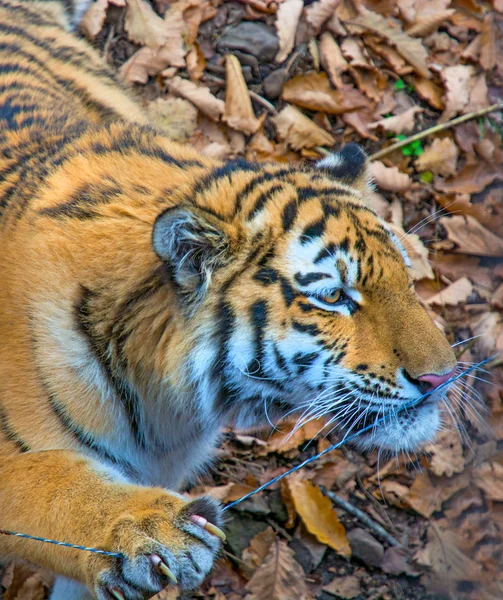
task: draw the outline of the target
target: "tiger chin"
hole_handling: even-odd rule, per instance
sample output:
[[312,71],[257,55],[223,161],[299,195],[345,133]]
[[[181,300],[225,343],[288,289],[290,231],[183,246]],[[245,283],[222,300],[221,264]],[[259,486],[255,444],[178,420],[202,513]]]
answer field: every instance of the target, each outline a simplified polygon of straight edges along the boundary
[[346,436],[431,391],[427,399],[361,435],[360,446],[412,450],[433,439],[439,426],[438,406],[456,363],[450,346],[418,302],[411,287],[408,258],[401,243],[369,207],[367,159],[354,143],[315,165],[295,166],[251,163],[241,160],[222,163],[171,142],[149,124],[139,105],[88,43],[73,34],[65,9],[55,1],[2,0],[0,8],[0,340],[0,528],[123,554],[119,559],[0,535],[0,558],[29,561],[57,575],[51,599],[86,598],[133,600],[148,598],[176,581],[181,589],[197,588],[211,568],[223,539],[221,507],[207,496],[190,501],[176,491],[209,461],[223,426],[256,426],[294,411],[304,420],[327,414]]

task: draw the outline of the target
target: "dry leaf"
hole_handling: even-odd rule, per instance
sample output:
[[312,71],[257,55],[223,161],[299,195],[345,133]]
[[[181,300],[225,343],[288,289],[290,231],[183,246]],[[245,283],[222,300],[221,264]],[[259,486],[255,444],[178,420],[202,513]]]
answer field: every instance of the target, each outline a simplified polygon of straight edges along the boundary
[[321,420],[314,419],[294,430],[295,424],[291,424],[292,429],[287,431],[281,430],[276,430],[267,441],[267,445],[263,448],[257,451],[262,455],[268,454],[274,452],[285,454],[296,449],[302,444],[312,439],[318,435],[323,428],[327,420]]
[[165,21],[155,13],[150,4],[144,0],[128,0],[127,2],[125,22],[124,26],[129,38],[137,44],[150,47],[155,51],[164,45],[168,39],[168,34]]
[[225,103],[211,94],[210,89],[204,86],[199,86],[192,82],[177,76],[167,81],[167,86],[170,91],[184,98],[193,104],[203,113],[217,122],[223,114],[225,109]]
[[497,462],[485,462],[475,469],[473,473],[474,479],[474,483],[484,492],[486,499],[501,502],[503,502],[503,465]]
[[431,477],[426,473],[422,473],[417,475],[411,488],[407,488],[402,500],[420,514],[429,519],[433,513],[440,510],[444,502],[450,498],[460,490],[465,488],[471,478],[469,474],[465,472],[448,479],[443,478],[433,483]]
[[302,0],[286,0],[279,7],[275,24],[277,29],[279,44],[279,50],[275,58],[276,62],[280,63],[284,62],[293,49],[297,27],[304,5]]
[[262,564],[269,552],[272,545],[276,539],[276,534],[270,525],[267,529],[263,530],[253,537],[248,548],[244,549],[242,556],[242,559],[251,566],[254,570]]
[[457,65],[444,68],[440,73],[442,79],[446,90],[445,97],[445,110],[441,117],[441,121],[447,121],[457,114],[464,111],[470,100],[470,95],[474,83],[475,71],[474,67],[465,65]]
[[445,10],[441,10],[437,12],[432,12],[429,14],[417,15],[416,19],[413,25],[405,31],[409,36],[423,37],[437,30],[441,26],[445,24],[456,11],[453,9],[449,9]]
[[290,549],[285,541],[276,539],[271,546],[268,555],[262,564],[257,570],[246,586],[246,600],[285,600],[290,599],[307,600],[309,595],[304,578],[304,571],[294,557],[294,552]]
[[412,181],[406,173],[400,172],[396,166],[390,167],[386,167],[381,161],[373,161],[371,164],[371,171],[374,181],[380,189],[397,192],[403,192],[409,189],[412,183]]
[[503,239],[495,235],[484,227],[476,220],[470,216],[464,216],[456,215],[449,217],[443,217],[439,219],[439,223],[445,228],[449,239],[456,244],[456,251],[482,256],[502,257],[503,253]]
[[335,578],[327,585],[322,588],[324,592],[342,599],[351,599],[361,595],[361,589],[360,580],[354,574],[349,576]]
[[125,6],[125,0],[115,0],[111,3],[110,0],[97,0],[91,4],[81,20],[79,24],[79,28],[86,37],[92,40],[96,37],[101,30],[105,22],[108,8],[110,4],[123,7]]
[[437,436],[435,442],[424,447],[424,451],[430,455],[429,464],[429,470],[438,476],[445,476],[450,477],[455,473],[459,473],[463,471],[465,464],[463,453],[463,448],[461,444],[460,437],[457,431],[442,430]]
[[341,45],[341,50],[344,56],[349,60],[351,65],[355,67],[365,67],[369,68],[371,66],[368,60],[364,55],[360,45],[357,40],[353,37],[346,37],[343,41]]
[[489,12],[484,19],[484,25],[480,37],[481,46],[480,51],[480,63],[483,68],[488,71],[494,68],[497,62],[497,49],[496,45],[497,33],[496,27],[494,21],[494,15]]
[[257,119],[254,114],[248,89],[241,70],[241,66],[238,59],[233,55],[227,55],[226,60],[226,85],[225,108],[223,116],[223,120],[232,128],[247,134],[252,134],[257,132],[261,125],[261,120]]
[[340,522],[330,500],[322,493],[319,487],[306,480],[293,476],[287,482],[288,487],[296,510],[308,531],[316,537],[318,541],[329,546],[339,554],[348,557],[352,554],[344,527]]
[[307,22],[311,27],[310,33],[313,37],[318,35],[322,27],[332,16],[340,0],[319,0],[306,7],[305,12],[305,17]]
[[400,114],[392,117],[382,119],[369,125],[370,128],[382,127],[385,131],[389,131],[398,134],[411,131],[415,125],[414,118],[415,114],[422,112],[421,108],[414,106]]
[[321,62],[324,69],[327,73],[333,85],[338,88],[342,88],[343,84],[341,76],[342,73],[348,70],[349,66],[347,62],[344,58],[338,45],[333,36],[330,32],[324,32],[321,36],[320,42]]
[[293,103],[309,110],[324,112],[328,114],[341,114],[353,110],[367,106],[368,102],[364,96],[357,90],[348,86],[344,86],[344,91],[331,89],[330,83],[326,73],[320,73],[312,72],[305,75],[301,75],[293,78],[284,85],[282,97],[285,101]]
[[335,143],[335,139],[327,132],[318,126],[295,107],[288,105],[277,115],[271,119],[276,127],[279,139],[287,142],[292,149],[297,150],[304,148],[311,148],[317,146],[327,146],[332,147]]
[[414,88],[416,92],[434,108],[438,110],[443,110],[444,106],[443,97],[443,90],[435,83],[432,80],[423,78],[416,78],[414,82]]
[[503,172],[497,160],[493,160],[492,164],[485,162],[479,161],[475,164],[468,164],[453,178],[443,181],[435,182],[436,189],[447,193],[470,194],[477,193],[482,191],[496,180],[503,180]]
[[378,14],[369,11],[360,5],[359,8],[360,16],[352,20],[353,23],[377,34],[388,41],[398,52],[405,60],[409,62],[420,75],[426,78],[430,78],[431,74],[426,61],[428,56],[427,52],[420,40],[410,37],[400,29],[398,25],[392,27],[385,18]]
[[438,293],[428,299],[428,304],[441,306],[448,305],[454,306],[460,303],[466,303],[469,297],[473,292],[473,286],[469,279],[465,277],[463,277],[454,282]]
[[457,160],[459,153],[457,145],[450,138],[446,137],[441,139],[437,138],[433,141],[415,161],[415,167],[417,171],[430,171],[436,174],[444,176],[454,175],[456,172]]
[[121,76],[129,83],[139,83],[143,84],[147,83],[149,76],[155,76],[169,65],[169,58],[165,59],[162,54],[162,50],[158,53],[147,47],[142,47],[135,53],[124,63],[120,69]]
[[195,42],[186,57],[187,70],[188,70],[191,80],[197,82],[200,80],[203,74],[206,67],[206,60],[201,48],[199,44]]

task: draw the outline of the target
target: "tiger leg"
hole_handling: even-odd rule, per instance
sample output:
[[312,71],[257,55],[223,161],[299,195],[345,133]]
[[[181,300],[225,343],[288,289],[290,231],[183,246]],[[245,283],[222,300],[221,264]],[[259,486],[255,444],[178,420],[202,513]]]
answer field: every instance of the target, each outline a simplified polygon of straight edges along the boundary
[[28,561],[48,569],[63,577],[85,584],[98,600],[112,600],[116,591],[127,600],[140,600],[149,598],[176,579],[183,590],[198,587],[210,569],[220,546],[220,540],[190,517],[197,515],[216,525],[220,525],[220,509],[213,500],[203,497],[188,503],[181,495],[161,488],[152,488],[133,485],[102,465],[74,452],[64,449],[20,454],[2,459],[0,466],[0,527],[37,536],[121,553],[124,558],[106,556],[14,537],[0,535],[0,556]]

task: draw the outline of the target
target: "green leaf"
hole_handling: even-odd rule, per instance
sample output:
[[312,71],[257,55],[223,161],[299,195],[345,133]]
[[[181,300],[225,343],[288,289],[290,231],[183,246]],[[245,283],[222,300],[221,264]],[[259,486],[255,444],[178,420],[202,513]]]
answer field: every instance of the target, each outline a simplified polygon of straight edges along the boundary
[[394,89],[397,90],[401,90],[405,89],[406,85],[404,81],[402,79],[398,79],[395,83],[394,85]]
[[432,172],[430,171],[425,171],[420,174],[420,179],[425,183],[429,184],[433,182],[434,176]]

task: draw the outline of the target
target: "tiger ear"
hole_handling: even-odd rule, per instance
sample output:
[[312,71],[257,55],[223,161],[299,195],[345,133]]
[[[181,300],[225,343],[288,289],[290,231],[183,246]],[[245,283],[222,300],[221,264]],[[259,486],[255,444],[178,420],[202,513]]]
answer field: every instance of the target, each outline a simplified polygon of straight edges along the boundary
[[230,251],[230,242],[227,233],[220,227],[218,222],[198,209],[192,207],[184,208],[177,207],[168,209],[158,216],[154,224],[152,239],[153,249],[160,259],[167,264],[177,285],[186,294],[192,294],[203,295],[209,286],[213,272],[228,262]]
[[367,188],[371,181],[367,157],[361,147],[354,143],[346,144],[337,154],[330,154],[317,163],[316,167],[324,171],[335,179],[338,179],[347,184],[358,188],[362,191]]

